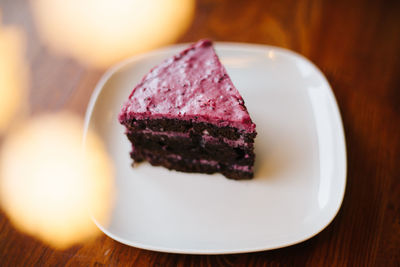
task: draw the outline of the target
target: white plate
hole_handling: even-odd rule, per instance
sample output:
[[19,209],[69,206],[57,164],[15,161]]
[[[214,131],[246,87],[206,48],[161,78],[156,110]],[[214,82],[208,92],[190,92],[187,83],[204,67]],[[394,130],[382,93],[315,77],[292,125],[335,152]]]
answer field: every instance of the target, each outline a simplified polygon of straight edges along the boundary
[[183,49],[187,45],[177,45],[136,57],[123,62],[106,72],[99,82],[92,96],[86,114],[85,125],[97,131],[103,139],[114,162],[116,170],[116,200],[110,224],[104,225],[94,219],[99,228],[109,237],[128,245],[157,251],[198,254],[216,254],[250,252],[278,248],[298,243],[314,236],[326,227],[333,220],[341,205],[346,185],[346,155],[343,129],[337,105],[329,84],[322,73],[307,59],[291,51],[269,46],[227,43],[216,43],[216,50],[233,81],[242,95],[252,118],[257,125],[255,179],[248,181],[235,181],[227,179],[221,175],[188,174],[169,170],[144,163],[132,169],[129,154],[131,147],[117,118],[121,106],[133,88],[150,69],[166,58]]

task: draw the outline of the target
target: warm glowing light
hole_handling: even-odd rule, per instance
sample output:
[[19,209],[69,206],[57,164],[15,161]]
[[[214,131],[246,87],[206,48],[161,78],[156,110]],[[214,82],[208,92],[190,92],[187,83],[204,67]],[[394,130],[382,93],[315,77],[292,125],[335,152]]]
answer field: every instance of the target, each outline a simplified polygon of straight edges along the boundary
[[70,114],[63,113],[54,115],[44,115],[26,122],[15,130],[4,142],[0,157],[0,164],[1,178],[0,182],[1,202],[3,208],[10,219],[18,229],[39,238],[53,246],[62,249],[93,236],[98,232],[96,227],[90,218],[90,213],[101,220],[106,220],[111,208],[113,188],[113,171],[111,163],[100,140],[92,133],[88,132],[84,154],[82,148],[82,122]]
[[100,67],[105,67],[122,59],[175,41],[188,27],[194,12],[195,0],[67,0],[31,0],[37,27],[42,38],[49,46],[57,51],[74,57],[86,63]]
[[275,59],[276,56],[274,51],[273,50],[269,50],[267,54],[267,57],[270,59]]
[[[22,34],[16,27],[4,27],[0,24],[0,134],[3,134],[13,120],[24,102],[27,83],[27,68],[25,64],[23,56],[24,50],[24,42]],[[1,11],[0,13],[0,21],[1,23]]]

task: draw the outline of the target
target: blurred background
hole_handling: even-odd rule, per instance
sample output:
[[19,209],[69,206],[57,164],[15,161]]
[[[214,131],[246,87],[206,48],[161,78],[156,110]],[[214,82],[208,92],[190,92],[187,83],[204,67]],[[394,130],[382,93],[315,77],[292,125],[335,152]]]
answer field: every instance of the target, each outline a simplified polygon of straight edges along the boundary
[[[185,259],[172,255],[168,256],[126,247],[99,234],[85,213],[86,207],[101,206],[97,211],[106,218],[110,207],[97,204],[113,197],[113,165],[96,133],[88,133],[89,148],[82,156],[81,149],[82,118],[95,85],[106,69],[120,60],[173,43],[193,42],[203,38],[221,41],[267,44],[291,49],[310,59],[324,72],[332,86],[340,107],[346,132],[349,162],[349,179],[343,207],[337,218],[324,232],[307,242],[287,249],[239,258],[226,257],[210,259],[224,263],[243,260],[249,264],[267,259],[288,264],[298,262],[323,264],[340,255],[341,263],[351,263],[363,266],[372,262],[399,262],[400,231],[399,218],[400,188],[394,177],[400,177],[398,169],[400,130],[400,1],[355,1],[303,0],[296,1],[232,0],[33,0],[0,0],[0,197],[2,209],[0,213],[0,265],[64,264],[69,263],[86,265],[94,259],[106,265],[136,257],[145,265],[150,265],[150,258],[161,264],[171,261],[184,263]],[[360,255],[373,255],[369,257],[352,259],[351,246]],[[200,261],[207,265],[207,260],[191,257],[190,262]],[[72,210],[78,203],[84,203],[78,213]],[[55,151],[61,137],[66,142]],[[86,188],[84,193],[75,192],[75,188]],[[366,234],[367,227],[379,232]],[[20,256],[25,253],[32,254],[31,258]],[[306,255],[314,255],[315,262]],[[94,160],[88,163],[87,155]],[[100,177],[101,183],[93,177]],[[58,232],[69,233],[64,236]]]

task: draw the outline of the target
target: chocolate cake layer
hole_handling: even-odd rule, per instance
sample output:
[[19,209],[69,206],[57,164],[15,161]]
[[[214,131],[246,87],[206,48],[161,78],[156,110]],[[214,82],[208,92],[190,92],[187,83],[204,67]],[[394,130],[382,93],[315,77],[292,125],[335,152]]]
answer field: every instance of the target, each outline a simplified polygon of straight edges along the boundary
[[143,149],[139,149],[135,147],[132,151],[131,154],[132,159],[138,162],[145,160],[149,162],[152,166],[163,166],[167,168],[179,171],[211,174],[214,173],[221,173],[228,178],[235,179],[251,179],[253,176],[253,172],[251,167],[248,171],[241,170],[247,168],[247,165],[243,166],[238,166],[233,164],[229,165],[213,161],[209,164],[205,164],[210,161],[205,161],[201,159],[193,158],[185,158],[178,156],[173,155],[167,156],[158,154],[153,151],[148,151]]
[[156,151],[165,156],[170,153],[180,155],[184,157],[192,157],[192,155],[196,155],[200,158],[205,159],[216,160],[221,162],[234,163],[241,165],[252,165],[254,162],[254,156],[253,147],[233,147],[222,142],[216,142],[210,143],[203,140],[201,136],[181,137],[179,136],[169,137],[165,135],[152,135],[139,132],[128,133],[128,137],[134,146]]
[[153,119],[137,120],[133,119],[128,121],[124,121],[123,123],[130,131],[134,130],[134,131],[147,129],[155,131],[178,132],[190,132],[199,135],[203,135],[205,132],[211,136],[216,137],[224,137],[232,140],[236,140],[242,137],[245,142],[253,143],[256,136],[256,132],[245,132],[233,127],[225,126],[227,127],[219,127],[209,123],[197,122],[190,120],[166,119]]
[[[219,172],[229,178],[236,179],[249,179],[253,177],[252,167],[255,159],[254,150],[254,142],[255,132],[248,133],[233,127],[219,127],[209,123],[195,122],[191,120],[163,119],[131,120],[127,127],[127,136],[135,148],[130,156],[137,162],[144,160],[148,161],[153,165],[161,165],[174,170],[189,172],[195,172],[212,173]],[[207,164],[207,162],[214,162],[214,165]]]

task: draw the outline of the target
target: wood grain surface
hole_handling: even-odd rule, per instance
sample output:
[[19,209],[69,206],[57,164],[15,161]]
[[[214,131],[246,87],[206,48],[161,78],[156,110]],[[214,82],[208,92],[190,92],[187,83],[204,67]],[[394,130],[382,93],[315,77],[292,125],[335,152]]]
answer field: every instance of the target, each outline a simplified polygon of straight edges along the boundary
[[[34,239],[19,233],[13,228],[4,214],[0,212],[0,266],[222,266],[400,266],[400,1],[290,0],[273,1],[261,0],[198,0],[195,18],[189,30],[179,41],[190,42],[206,37],[219,41],[247,42],[274,45],[291,49],[309,58],[324,72],[332,86],[342,114],[348,151],[348,175],[346,191],[342,207],[333,222],[318,235],[300,244],[276,250],[245,254],[210,256],[183,255],[152,252],[123,245],[103,235],[93,241],[62,251],[56,251]],[[81,114],[85,111],[90,95],[102,72],[86,68],[72,59],[60,57],[50,52],[39,42],[28,3],[20,0],[0,0],[4,24],[19,25],[26,30],[28,45],[27,56],[32,72],[30,101],[33,113],[68,108]]]

